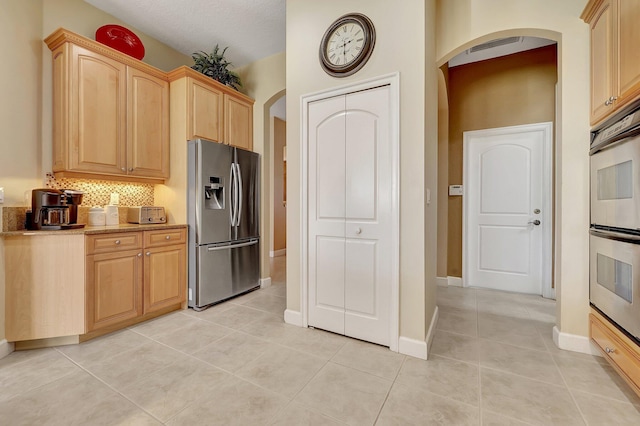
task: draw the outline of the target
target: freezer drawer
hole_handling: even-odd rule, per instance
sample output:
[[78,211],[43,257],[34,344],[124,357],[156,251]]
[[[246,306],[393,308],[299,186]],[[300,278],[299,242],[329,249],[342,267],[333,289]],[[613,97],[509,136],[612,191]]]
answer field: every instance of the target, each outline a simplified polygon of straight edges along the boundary
[[259,286],[259,239],[252,239],[239,242],[197,246],[193,247],[194,262],[190,262],[190,291],[189,306],[197,310],[245,292]]

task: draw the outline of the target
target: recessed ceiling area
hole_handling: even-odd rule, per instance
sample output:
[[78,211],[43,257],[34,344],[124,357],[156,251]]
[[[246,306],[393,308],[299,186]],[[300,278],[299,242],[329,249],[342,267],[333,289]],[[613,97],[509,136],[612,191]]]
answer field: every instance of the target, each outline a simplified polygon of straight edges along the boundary
[[188,56],[197,51],[211,52],[217,43],[221,48],[228,47],[225,57],[232,63],[232,67],[239,67],[285,50],[285,0],[100,0],[84,0],[89,4],[117,18],[157,40]]
[[465,64],[489,59],[509,55],[515,53],[542,47],[557,43],[553,40],[535,37],[512,37],[497,39],[478,45],[466,50],[453,58],[449,62],[449,67],[453,67]]

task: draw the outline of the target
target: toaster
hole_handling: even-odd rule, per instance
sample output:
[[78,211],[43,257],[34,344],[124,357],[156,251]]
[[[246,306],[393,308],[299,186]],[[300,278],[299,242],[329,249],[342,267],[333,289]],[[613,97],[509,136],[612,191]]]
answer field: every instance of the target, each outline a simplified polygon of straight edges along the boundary
[[164,207],[147,206],[134,206],[128,208],[127,217],[127,223],[146,224],[161,224],[166,223],[166,216]]

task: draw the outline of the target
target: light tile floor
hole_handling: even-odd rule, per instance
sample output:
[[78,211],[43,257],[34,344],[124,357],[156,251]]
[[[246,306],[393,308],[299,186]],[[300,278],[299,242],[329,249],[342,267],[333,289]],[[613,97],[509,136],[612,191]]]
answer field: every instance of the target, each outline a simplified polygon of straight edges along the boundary
[[0,361],[0,425],[259,425],[264,424],[287,425],[404,425],[503,425],[550,424],[640,425],[640,401],[601,358],[558,350],[551,339],[555,315],[554,302],[531,296],[472,289],[438,287],[439,320],[428,362],[390,352],[384,348],[318,330],[304,329],[284,324],[282,318],[285,305],[284,258],[277,258],[274,265],[273,285],[198,313],[191,310],[174,313],[80,345],[13,353]]

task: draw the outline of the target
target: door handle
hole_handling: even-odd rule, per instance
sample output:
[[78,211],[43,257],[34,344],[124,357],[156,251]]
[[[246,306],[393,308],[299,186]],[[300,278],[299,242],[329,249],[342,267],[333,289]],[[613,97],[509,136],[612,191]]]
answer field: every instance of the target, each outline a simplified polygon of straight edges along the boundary
[[238,202],[237,209],[236,226],[240,226],[241,216],[242,218],[243,202],[243,184],[242,175],[239,163],[236,163],[236,177],[238,185],[238,195],[237,200]]
[[226,245],[225,246],[209,247],[208,246],[207,251],[216,251],[225,250],[244,247],[254,245],[258,243],[258,240],[253,240],[245,243]]
[[362,231],[361,228],[359,228],[359,227],[355,229],[355,233],[359,235],[359,233],[360,235]]
[[541,224],[540,220],[536,220],[538,219],[531,221],[528,222],[528,224],[532,224],[536,226],[540,225]]

